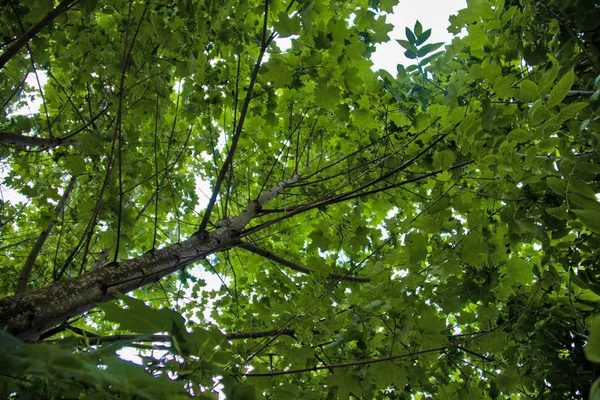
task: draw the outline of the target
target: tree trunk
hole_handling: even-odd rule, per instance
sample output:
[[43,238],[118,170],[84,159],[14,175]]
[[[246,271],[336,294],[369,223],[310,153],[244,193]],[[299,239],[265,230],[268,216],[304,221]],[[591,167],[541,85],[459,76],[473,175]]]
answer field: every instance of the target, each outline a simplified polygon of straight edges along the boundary
[[219,250],[228,249],[237,242],[239,232],[235,232],[230,228],[218,228],[217,230],[207,233],[204,238],[197,234],[184,241],[159,250],[151,251],[141,256],[118,263],[112,263],[105,267],[71,279],[56,282],[35,291],[20,294],[0,300],[0,327],[23,340],[31,341],[36,340],[46,330],[69,319],[94,308],[99,304],[112,300],[116,293],[126,293],[155,281]]

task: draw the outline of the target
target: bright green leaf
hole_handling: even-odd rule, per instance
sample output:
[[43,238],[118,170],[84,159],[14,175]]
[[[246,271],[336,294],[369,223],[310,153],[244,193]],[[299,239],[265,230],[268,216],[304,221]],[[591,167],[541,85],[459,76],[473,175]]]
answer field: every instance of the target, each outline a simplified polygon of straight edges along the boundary
[[278,21],[273,24],[274,28],[278,33],[280,38],[285,38],[295,34],[299,33],[301,29],[301,22],[298,14],[290,18],[287,12],[283,12],[278,15]]
[[571,69],[558,81],[552,89],[549,96],[547,103],[548,107],[552,107],[556,106],[561,103],[563,99],[567,96],[573,85],[575,77],[573,69]]

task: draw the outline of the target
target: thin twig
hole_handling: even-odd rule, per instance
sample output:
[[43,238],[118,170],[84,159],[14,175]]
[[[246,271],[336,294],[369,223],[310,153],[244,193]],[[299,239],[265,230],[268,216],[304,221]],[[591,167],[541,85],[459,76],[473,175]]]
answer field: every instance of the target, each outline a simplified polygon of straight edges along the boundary
[[[291,261],[277,255],[269,251],[247,242],[242,242],[237,246],[248,251],[274,261],[293,270],[306,274],[310,274],[314,272],[308,268],[299,265]],[[349,281],[350,282],[365,283],[371,280],[367,277],[361,277],[341,275],[332,273],[328,276],[333,279]]]

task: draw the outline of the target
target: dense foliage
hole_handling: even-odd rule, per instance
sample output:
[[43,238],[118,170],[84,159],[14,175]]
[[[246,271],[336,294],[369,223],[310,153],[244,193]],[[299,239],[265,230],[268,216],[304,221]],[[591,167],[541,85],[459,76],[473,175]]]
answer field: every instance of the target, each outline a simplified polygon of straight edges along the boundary
[[[65,0],[61,3],[39,1],[1,2],[0,72],[2,188],[22,195],[0,199],[0,327],[0,393],[11,398],[216,398],[219,393],[233,399],[377,399],[588,398],[595,376],[594,361],[600,361],[600,318],[593,319],[600,303],[600,116],[600,8],[595,0],[469,0],[468,7],[450,18],[449,30],[456,35],[450,45],[429,42],[430,31],[417,22],[399,42],[415,65],[399,66],[395,76],[385,71],[373,72],[370,57],[377,43],[389,41],[386,19],[396,0],[275,0],[269,1]],[[32,114],[17,113],[31,97],[40,97],[43,105]],[[208,205],[199,190],[202,181],[211,184]],[[222,282],[218,290],[207,289],[207,276]],[[291,48],[281,51],[282,38],[291,38]]]

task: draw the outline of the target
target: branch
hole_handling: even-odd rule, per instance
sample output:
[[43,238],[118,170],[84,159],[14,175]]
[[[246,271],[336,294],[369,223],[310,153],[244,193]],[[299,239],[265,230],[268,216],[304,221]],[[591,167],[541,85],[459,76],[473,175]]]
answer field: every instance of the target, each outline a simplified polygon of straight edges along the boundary
[[233,158],[242,132],[245,119],[249,108],[249,104],[252,97],[253,90],[264,55],[269,44],[273,38],[273,35],[267,36],[268,4],[269,0],[265,0],[264,20],[263,27],[262,42],[259,55],[252,73],[251,78],[235,132],[232,141],[231,145],[224,163],[220,171],[216,182],[204,214],[198,231],[205,231],[210,219],[211,213],[223,182],[227,173],[229,166],[233,164]]
[[246,373],[241,375],[248,377],[268,377],[301,373],[310,372],[327,369],[331,370],[332,369],[350,367],[391,361],[399,359],[412,357],[423,354],[444,351],[450,348],[456,347],[459,344],[448,344],[450,345],[440,347],[422,350],[399,355],[376,359],[364,360],[347,363],[333,364],[312,367],[300,369],[277,371],[258,373]]
[[67,10],[75,0],[63,0],[58,6],[51,11],[42,19],[38,23],[31,27],[18,38],[5,52],[0,55],[0,69],[2,69],[9,60],[18,53],[19,50],[24,46],[45,27],[51,23],[55,18]]
[[41,147],[47,149],[62,146],[78,145],[80,141],[70,138],[54,138],[50,139],[35,137],[26,136],[6,131],[0,131],[0,143],[12,144],[20,146]]
[[295,333],[295,329],[283,329],[281,330],[258,331],[254,332],[246,332],[227,334],[225,335],[228,340],[245,339],[253,339],[266,337],[288,335],[286,336],[294,337]]
[[[86,332],[76,327],[66,326],[67,329],[71,330],[80,335],[85,336],[89,345],[99,345],[105,343],[110,343],[120,341],[147,342],[171,342],[173,339],[171,335],[153,335],[147,336],[136,334],[120,334],[108,336],[98,336],[92,333]],[[228,334],[224,335],[227,340],[235,340],[254,339],[273,336],[282,336],[282,335],[294,337],[295,333],[295,329],[284,329],[282,330],[256,331],[250,332],[244,332]],[[61,342],[69,338],[46,341],[42,340],[36,343],[56,343]]]
[[[595,93],[594,91],[576,90],[572,90],[567,93],[567,97],[582,96],[582,97],[585,96],[590,97]],[[548,98],[551,96],[549,95],[545,96]]]
[[[53,219],[41,233],[34,244],[22,268],[18,282],[15,290],[15,294],[23,293],[26,291],[28,282],[34,265],[38,255],[41,250],[53,227],[55,222]],[[59,201],[56,207],[54,218],[56,218],[60,215],[70,194],[74,187],[76,180],[76,176],[72,176]]]
[[444,346],[411,352],[399,355],[375,359],[357,361],[353,362],[318,366],[307,368],[292,370],[275,371],[260,373],[246,373],[241,375],[248,377],[267,377],[294,374],[329,369],[341,368],[371,364],[391,361],[399,359],[412,357],[423,354],[445,351],[451,348],[456,348],[462,350],[466,350],[462,345],[478,339],[498,330],[502,329],[507,326],[522,315],[529,306],[535,296],[535,292],[523,311],[502,324],[497,326],[492,329],[473,334],[472,336],[455,343],[451,343]]
[[32,240],[36,237],[34,236],[30,236],[32,237],[26,237],[26,238],[14,243],[10,244],[0,247],[0,251],[3,251],[13,247],[19,246],[22,244]]
[[[562,156],[542,155],[541,155],[537,155],[533,157],[536,159],[547,160],[555,161],[560,160],[567,158],[567,157]],[[573,156],[578,157],[591,157],[595,155],[596,153],[592,151],[588,152],[586,152],[578,154],[574,154]],[[516,155],[520,157],[528,157],[529,155],[522,153],[518,153],[517,151]]]
[[[326,198],[321,198],[288,211],[284,210],[285,214],[279,217],[269,220],[244,231],[243,236],[247,236],[252,233],[256,232],[276,223],[291,217],[314,209],[370,195],[396,188],[434,176],[445,171],[441,169],[432,172],[406,179],[400,182],[386,186],[356,193],[358,190],[351,190],[341,194]],[[451,171],[462,168],[474,162],[473,160],[458,163],[446,170]],[[364,187],[370,186],[380,181],[379,178],[368,184],[362,186]]]
[[[271,260],[298,272],[306,274],[311,274],[313,271],[281,257],[267,250],[258,247],[253,244],[245,242],[242,242],[238,247]],[[329,274],[329,277],[336,280],[344,280],[352,282],[365,283],[371,280],[367,277],[362,277],[348,276],[337,274]]]

